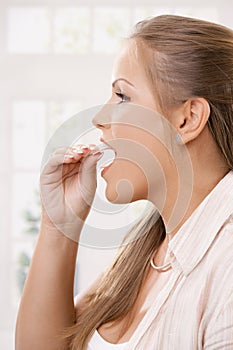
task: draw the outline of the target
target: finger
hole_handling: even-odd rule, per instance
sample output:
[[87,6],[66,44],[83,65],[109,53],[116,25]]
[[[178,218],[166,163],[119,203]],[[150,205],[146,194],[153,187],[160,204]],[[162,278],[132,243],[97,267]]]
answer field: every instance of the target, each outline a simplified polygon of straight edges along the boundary
[[43,173],[47,173],[47,174],[51,173],[55,171],[61,166],[64,164],[75,163],[79,162],[83,156],[83,153],[79,154],[80,153],[66,154],[63,153],[57,154],[54,153],[54,154],[50,156],[43,169]]
[[88,154],[92,153],[97,150],[97,146],[94,144],[77,144],[79,145],[75,145],[71,148],[75,149],[73,150],[78,149],[82,150],[86,153],[84,154]]
[[62,155],[71,154],[74,152],[78,152],[76,151],[82,150],[82,144],[76,146],[75,147],[73,146],[62,147],[57,149],[52,153],[51,153],[50,157],[53,157],[55,155],[60,155],[58,154]]
[[54,151],[51,156],[52,156],[55,154],[67,154],[71,155],[73,154],[80,153],[80,154],[82,153],[78,151],[83,151],[85,155],[90,154],[88,153],[93,153],[98,150],[98,147],[94,144],[77,144],[72,146],[60,148]]
[[71,167],[73,168],[68,171],[63,172],[62,175],[62,179],[63,181],[68,179],[69,178],[79,174],[79,168],[77,167]]
[[[46,172],[47,174],[52,173],[57,170],[57,168],[63,164],[73,164],[81,161],[82,159],[83,158],[97,153],[97,157],[92,158],[94,159],[94,160],[98,158],[98,151],[96,151],[96,147],[94,144],[86,145],[84,145],[80,144],[75,147],[66,147],[60,148],[55,151],[51,154],[49,159],[45,165],[43,172]],[[87,164],[92,164],[93,162],[88,161]],[[94,162],[95,165],[97,163],[95,162]]]

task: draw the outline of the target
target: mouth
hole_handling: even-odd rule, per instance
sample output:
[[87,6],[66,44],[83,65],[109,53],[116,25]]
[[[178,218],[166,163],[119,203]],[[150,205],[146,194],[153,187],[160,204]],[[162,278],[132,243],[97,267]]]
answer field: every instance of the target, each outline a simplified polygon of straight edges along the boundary
[[97,149],[104,152],[103,156],[100,160],[100,169],[104,170],[104,169],[108,170],[113,163],[117,155],[116,150],[111,146],[106,141],[101,138],[101,140],[100,138],[101,144],[96,146],[99,148]]
[[106,141],[101,137],[100,140],[101,143],[100,146],[112,149],[115,151],[115,149]]

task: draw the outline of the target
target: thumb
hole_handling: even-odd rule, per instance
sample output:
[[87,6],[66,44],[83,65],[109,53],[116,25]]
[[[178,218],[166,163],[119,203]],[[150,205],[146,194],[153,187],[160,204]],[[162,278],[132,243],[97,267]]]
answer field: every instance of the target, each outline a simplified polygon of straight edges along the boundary
[[88,178],[88,175],[93,176],[95,173],[96,175],[96,165],[98,160],[103,156],[103,152],[99,151],[98,152],[91,154],[90,153],[87,157],[83,158],[80,166],[80,170],[79,171],[81,176],[86,175],[84,176]]
[[78,186],[81,193],[82,197],[89,206],[91,205],[94,197],[97,185],[96,165],[98,160],[103,156],[103,152],[96,152],[98,153],[88,155],[87,157],[82,160],[80,167],[78,179]]

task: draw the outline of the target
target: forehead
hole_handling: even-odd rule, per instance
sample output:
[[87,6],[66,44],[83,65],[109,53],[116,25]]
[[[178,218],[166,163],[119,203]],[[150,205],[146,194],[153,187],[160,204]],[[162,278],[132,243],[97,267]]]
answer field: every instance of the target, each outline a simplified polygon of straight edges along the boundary
[[145,72],[143,68],[141,60],[139,58],[138,46],[134,40],[128,40],[122,45],[121,49],[114,62],[112,76],[113,81],[119,78],[124,78],[128,80],[135,85],[140,84],[144,81],[146,81],[146,77]]

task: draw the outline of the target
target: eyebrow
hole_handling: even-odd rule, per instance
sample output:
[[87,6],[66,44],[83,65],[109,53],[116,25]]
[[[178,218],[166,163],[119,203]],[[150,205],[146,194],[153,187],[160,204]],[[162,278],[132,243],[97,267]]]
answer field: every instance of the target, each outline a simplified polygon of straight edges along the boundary
[[119,81],[123,81],[130,85],[134,87],[134,85],[127,80],[123,78],[119,78],[117,79],[112,83],[112,87],[114,88],[116,83]]

